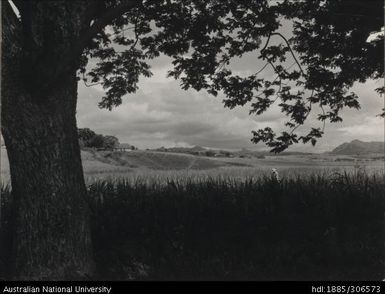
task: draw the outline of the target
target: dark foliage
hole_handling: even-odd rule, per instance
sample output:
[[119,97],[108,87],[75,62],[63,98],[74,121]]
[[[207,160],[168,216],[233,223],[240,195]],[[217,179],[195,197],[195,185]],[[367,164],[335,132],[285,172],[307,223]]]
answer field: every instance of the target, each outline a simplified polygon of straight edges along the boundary
[[[288,180],[278,183],[268,178],[252,181],[239,182],[231,180],[208,179],[200,182],[172,181],[164,184],[158,183],[150,185],[140,181],[131,184],[125,181],[109,182],[98,182],[89,186],[89,199],[93,214],[93,238],[98,280],[126,280],[130,279],[167,280],[203,279],[228,280],[376,280],[382,279],[385,259],[384,236],[384,184],[381,178],[361,176],[355,177],[339,175],[332,178],[324,176]],[[3,247],[8,239],[4,237],[6,233],[8,213],[2,213],[2,242]],[[8,211],[5,199],[9,199],[9,190],[3,190],[3,211]],[[7,251],[1,250],[5,255],[1,259],[1,278],[7,273],[3,262]]]
[[106,136],[99,134],[97,134],[93,131],[88,128],[82,128],[78,129],[78,134],[79,142],[81,147],[95,148],[112,149],[118,146],[119,144],[119,140],[114,136]]
[[[383,0],[374,0],[365,2],[352,0],[299,1],[295,0],[271,1],[264,0],[242,1],[227,0],[221,1],[214,0],[162,1],[149,0],[144,2],[129,2],[138,4],[112,21],[112,33],[100,31],[84,51],[80,73],[86,82],[101,83],[107,91],[99,106],[110,109],[121,104],[123,95],[137,91],[140,76],[149,77],[151,73],[148,61],[162,54],[172,57],[173,68],[168,75],[180,80],[182,89],[205,90],[216,97],[220,92],[225,96],[224,105],[230,108],[247,105],[251,107],[250,114],[262,114],[276,102],[288,120],[285,125],[287,130],[278,135],[270,128],[253,132],[253,143],[264,142],[274,152],[280,152],[298,142],[315,144],[323,134],[326,120],[333,123],[343,121],[340,112],[345,107],[359,109],[358,95],[349,91],[355,81],[363,82],[369,78],[378,79],[383,77],[383,36],[371,42],[366,41],[370,34],[380,30],[383,25]],[[241,76],[231,71],[231,61],[249,53],[255,53],[263,66],[255,69],[249,68],[253,73],[247,76]],[[303,125],[311,112],[317,113],[320,126],[299,132],[298,128]],[[279,31],[284,19],[293,21],[293,30],[286,36]],[[105,3],[104,9],[111,9],[126,1],[111,1]],[[96,59],[96,66],[87,72],[86,65],[89,58]],[[275,76],[266,79],[273,72]]]

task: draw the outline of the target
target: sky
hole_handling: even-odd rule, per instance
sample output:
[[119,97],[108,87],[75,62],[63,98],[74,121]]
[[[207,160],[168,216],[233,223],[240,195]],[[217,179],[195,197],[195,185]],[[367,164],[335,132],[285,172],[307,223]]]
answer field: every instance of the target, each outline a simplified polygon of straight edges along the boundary
[[[128,143],[136,146],[141,149],[179,146],[188,147],[197,145],[210,148],[234,150],[245,148],[253,150],[268,150],[264,143],[254,144],[250,141],[252,135],[252,131],[269,126],[276,131],[284,130],[283,125],[287,120],[278,107],[273,107],[265,113],[259,116],[248,114],[250,109],[247,105],[233,109],[224,108],[223,101],[224,95],[212,96],[205,91],[185,90],[180,89],[179,81],[167,77],[167,73],[171,68],[171,59],[162,55],[149,63],[152,67],[153,76],[149,78],[142,78],[139,83],[139,90],[135,93],[124,96],[122,105],[112,110],[99,109],[97,105],[103,95],[104,91],[101,86],[87,87],[80,81],[78,87],[78,104],[77,113],[78,127],[83,128],[88,127],[97,133],[116,136],[121,143]],[[373,90],[383,85],[383,80],[375,81],[370,80],[365,83],[356,83],[351,90],[358,94],[361,110],[344,109],[341,113],[343,118],[343,123],[326,123],[325,134],[314,147],[310,144],[298,144],[289,148],[289,151],[316,152],[323,152],[331,150],[340,144],[357,139],[364,141],[384,141],[384,120],[377,116],[384,106],[384,98],[380,96]],[[255,72],[263,66],[258,60],[256,53],[245,54],[242,58],[233,61],[230,66],[232,70],[240,75],[247,75]],[[310,115],[304,126],[297,130],[306,132],[312,127],[322,127],[322,123],[317,120],[315,115]],[[286,35],[290,29],[290,25],[284,24],[281,32]],[[271,76],[272,72],[268,70],[261,73],[261,77]]]
[[[153,65],[152,71],[154,75],[141,81],[137,93],[124,96],[122,105],[112,110],[99,109],[97,105],[103,95],[104,91],[101,86],[85,87],[83,83],[79,81],[78,96],[79,94],[77,113],[78,127],[88,127],[98,133],[117,136],[120,142],[129,143],[142,149],[149,148],[198,145],[211,148],[234,149],[247,148],[255,150],[266,149],[263,143],[256,145],[250,142],[252,136],[251,131],[268,126],[281,131],[285,118],[277,108],[271,109],[261,116],[249,115],[249,108],[246,106],[233,109],[224,108],[221,95],[215,97],[208,94],[204,91],[182,90],[179,85],[179,81],[166,77],[167,72],[170,68],[168,57],[163,57]],[[301,144],[289,149],[298,151],[317,152],[327,151],[342,143],[356,139],[367,141],[384,141],[384,120],[376,116],[384,105],[384,100],[373,90],[381,85],[381,81],[368,81],[364,84],[356,83],[352,90],[359,94],[361,107],[360,111],[347,109],[342,112],[343,122],[331,124],[327,122],[324,137],[320,139],[315,147]],[[245,59],[238,65],[240,71],[249,71],[251,62]],[[323,126],[313,117],[309,117],[306,126]]]
[[[192,90],[185,91],[180,88],[178,81],[166,77],[167,71],[171,69],[171,63],[168,57],[162,56],[151,62],[153,75],[151,78],[144,78],[140,81],[138,93],[127,95],[123,100],[123,104],[111,111],[99,109],[97,105],[103,95],[104,91],[101,86],[87,87],[80,81],[78,87],[78,102],[77,113],[78,127],[82,128],[87,127],[98,133],[115,136],[123,143],[129,143],[142,149],[149,148],[199,145],[204,147],[234,150],[244,148],[255,150],[267,150],[266,146],[261,143],[257,145],[251,143],[252,131],[269,126],[276,131],[282,131],[285,118],[277,107],[273,107],[261,116],[249,115],[249,106],[239,107],[232,110],[223,107],[223,96],[213,97],[203,91],[199,92]],[[299,144],[290,147],[290,151],[317,152],[329,151],[340,144],[357,139],[364,141],[384,141],[384,120],[377,116],[384,106],[384,98],[380,96],[373,90],[382,85],[383,81],[368,81],[364,83],[356,83],[352,89],[360,98],[361,110],[346,109],[341,112],[343,123],[326,124],[325,133],[315,146]],[[241,59],[237,60],[231,64],[231,69],[241,75],[247,75],[253,73],[264,65],[257,62],[257,56],[253,54],[247,54]],[[314,115],[309,117],[303,129],[305,133],[311,127],[323,127]],[[284,35],[290,35],[291,27],[290,23],[284,21],[279,31]],[[383,35],[383,30],[368,38],[375,39],[378,34]],[[264,75],[272,75],[267,70]]]

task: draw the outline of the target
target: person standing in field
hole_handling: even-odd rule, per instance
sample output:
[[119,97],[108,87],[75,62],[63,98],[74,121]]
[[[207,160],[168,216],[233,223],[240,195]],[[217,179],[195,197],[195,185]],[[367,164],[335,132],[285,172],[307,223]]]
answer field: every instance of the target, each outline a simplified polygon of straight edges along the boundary
[[279,174],[276,168],[272,168],[271,172],[271,176],[272,180],[278,182],[280,181]]

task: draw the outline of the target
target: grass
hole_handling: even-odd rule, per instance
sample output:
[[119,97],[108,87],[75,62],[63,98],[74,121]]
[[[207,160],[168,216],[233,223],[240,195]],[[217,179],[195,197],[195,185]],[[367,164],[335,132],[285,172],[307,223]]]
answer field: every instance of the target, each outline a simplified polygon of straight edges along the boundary
[[202,170],[214,168],[225,164],[222,162],[185,154],[179,154],[159,152],[142,151],[124,152],[112,152],[106,151],[102,152],[88,151],[94,156],[88,158],[94,161],[98,161],[117,166],[123,166],[133,168],[138,168],[138,167],[156,170],[174,170],[197,169]]
[[[179,177],[161,180],[141,178],[126,180],[97,181],[89,185],[89,196],[92,213],[92,227],[95,258],[97,268],[96,279],[101,280],[343,280],[379,280],[383,278],[385,261],[384,231],[384,178],[377,175],[319,174],[306,177],[284,177],[280,184],[264,176],[252,178],[211,177],[199,178]],[[10,192],[9,187],[3,187],[3,210],[7,211]],[[2,252],[7,248],[3,237],[6,231],[8,213],[3,213]],[[3,276],[6,268],[3,262],[0,266]]]
[[[221,158],[194,156],[187,154],[147,151],[117,152],[82,150],[82,157],[84,173],[88,183],[98,180],[114,180],[118,178],[128,178],[132,180],[138,178],[161,180],[169,178],[179,178],[190,177],[202,179],[209,177],[232,177],[240,179],[258,177],[264,174],[269,174],[272,168],[278,168],[280,175],[287,176],[299,175],[304,176],[317,172],[318,173],[338,171],[354,171],[355,162],[349,161],[335,161],[338,157],[326,154],[293,156],[267,156],[263,159],[253,158]],[[384,160],[372,160],[368,157],[360,160],[360,164],[365,168],[367,173],[384,172]],[[0,174],[3,181],[9,181],[9,167],[6,152],[1,152],[1,169]]]

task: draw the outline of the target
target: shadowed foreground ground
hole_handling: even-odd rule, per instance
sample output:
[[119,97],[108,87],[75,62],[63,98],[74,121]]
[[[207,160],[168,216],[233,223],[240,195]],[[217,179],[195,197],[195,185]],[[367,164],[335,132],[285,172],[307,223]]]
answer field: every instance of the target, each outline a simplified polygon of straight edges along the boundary
[[[384,210],[385,202],[383,177],[360,175],[355,177],[336,174],[333,178],[318,176],[285,180],[279,184],[268,178],[240,181],[228,179],[209,179],[191,182],[188,178],[177,181],[147,183],[143,181],[127,182],[122,180],[114,182],[99,181],[89,186],[89,197],[93,215],[92,227],[97,270],[96,279],[101,280],[323,280],[379,280],[383,278],[384,260]],[[3,205],[1,243],[0,277],[6,278],[9,234],[9,188],[3,186]]]

